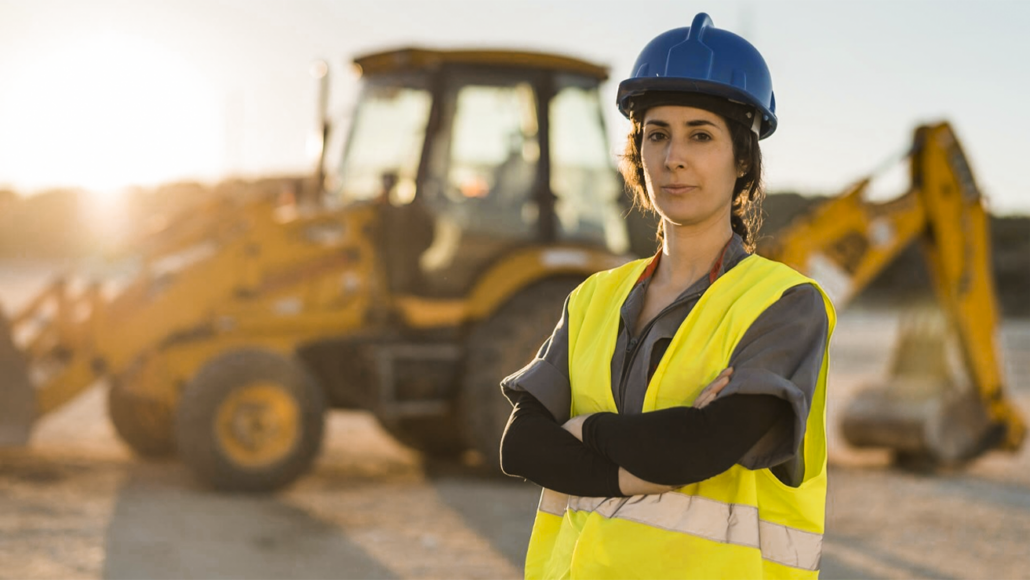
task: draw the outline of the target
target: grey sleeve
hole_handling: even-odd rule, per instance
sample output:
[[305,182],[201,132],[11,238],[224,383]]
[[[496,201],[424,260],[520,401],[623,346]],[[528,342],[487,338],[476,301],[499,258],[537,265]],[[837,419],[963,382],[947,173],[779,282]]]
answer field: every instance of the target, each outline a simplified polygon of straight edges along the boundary
[[740,464],[750,469],[777,467],[777,475],[788,483],[799,483],[804,471],[802,447],[808,416],[826,349],[828,319],[821,293],[810,283],[788,289],[779,299],[757,318],[745,333],[730,359],[734,371],[730,383],[720,396],[735,394],[765,394],[778,396],[790,402],[794,411],[793,421],[776,425],[741,459]]
[[528,392],[544,405],[560,424],[569,419],[571,407],[571,392],[568,361],[568,298],[566,300],[562,315],[550,337],[543,343],[534,359],[521,369],[506,377],[500,382],[503,392],[518,391]]

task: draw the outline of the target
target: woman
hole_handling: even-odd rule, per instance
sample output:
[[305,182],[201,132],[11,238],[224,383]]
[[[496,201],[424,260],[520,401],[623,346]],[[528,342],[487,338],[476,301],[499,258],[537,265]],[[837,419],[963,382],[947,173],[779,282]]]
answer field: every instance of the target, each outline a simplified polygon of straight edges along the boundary
[[638,203],[659,213],[661,246],[656,256],[592,276],[568,297],[563,317],[533,363],[502,381],[503,390],[515,407],[502,441],[502,469],[544,486],[527,558],[526,575],[532,578],[702,578],[817,577],[823,527],[826,483],[825,407],[826,351],[835,318],[829,299],[815,283],[783,265],[752,255],[759,221],[762,161],[758,141],[774,132],[777,122],[769,72],[762,57],[745,39],[714,27],[708,15],[698,14],[690,27],[668,31],[652,40],[638,57],[633,76],[620,84],[618,106],[632,124],[621,169]]

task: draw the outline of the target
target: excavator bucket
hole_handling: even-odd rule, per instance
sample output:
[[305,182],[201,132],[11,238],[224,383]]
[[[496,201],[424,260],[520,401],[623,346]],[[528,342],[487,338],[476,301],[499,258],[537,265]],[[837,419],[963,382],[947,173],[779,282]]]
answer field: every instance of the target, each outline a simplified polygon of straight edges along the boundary
[[845,439],[855,447],[879,447],[893,450],[899,462],[915,465],[942,466],[958,466],[996,444],[996,430],[988,420],[977,394],[970,389],[960,393],[939,383],[907,379],[874,386],[862,391],[850,403],[845,411],[842,428]]
[[979,395],[972,385],[956,378],[947,359],[949,331],[940,312],[920,312],[907,321],[903,328],[889,378],[883,383],[870,386],[856,395],[845,409],[841,425],[844,438],[854,447],[879,447],[893,450],[899,462],[915,466],[958,466],[996,444],[999,430],[990,420]]
[[0,310],[0,446],[19,446],[27,444],[36,413],[36,404],[34,387],[29,375],[27,362],[16,345],[8,321]]

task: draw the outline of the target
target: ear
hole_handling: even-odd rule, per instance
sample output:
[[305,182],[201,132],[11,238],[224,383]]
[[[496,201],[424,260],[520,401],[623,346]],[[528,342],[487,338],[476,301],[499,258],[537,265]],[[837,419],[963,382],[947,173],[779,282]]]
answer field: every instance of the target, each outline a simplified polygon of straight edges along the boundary
[[742,161],[737,163],[737,179],[742,178],[748,173],[749,169],[748,163]]

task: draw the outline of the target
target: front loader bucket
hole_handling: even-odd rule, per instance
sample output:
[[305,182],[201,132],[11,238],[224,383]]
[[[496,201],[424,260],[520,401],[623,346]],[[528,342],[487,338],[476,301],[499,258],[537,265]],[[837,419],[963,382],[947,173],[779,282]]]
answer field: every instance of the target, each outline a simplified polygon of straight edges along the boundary
[[36,413],[36,404],[34,388],[28,372],[28,366],[21,352],[16,346],[8,321],[0,311],[0,446],[19,446],[27,444]]

